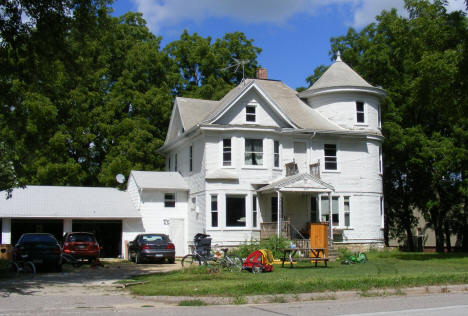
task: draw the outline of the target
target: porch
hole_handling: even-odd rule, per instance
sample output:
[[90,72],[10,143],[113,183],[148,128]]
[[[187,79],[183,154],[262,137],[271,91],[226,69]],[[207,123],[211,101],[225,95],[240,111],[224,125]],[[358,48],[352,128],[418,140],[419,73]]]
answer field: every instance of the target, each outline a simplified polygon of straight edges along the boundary
[[[334,187],[315,176],[308,173],[303,173],[284,177],[277,180],[268,185],[257,190],[263,220],[260,226],[260,236],[262,239],[274,236],[281,236],[293,240],[309,240],[309,233],[310,223],[317,222],[330,222],[329,237],[333,239],[333,228],[332,223],[335,219],[335,210],[332,211],[332,192],[334,192]],[[333,214],[330,218],[329,214]]]

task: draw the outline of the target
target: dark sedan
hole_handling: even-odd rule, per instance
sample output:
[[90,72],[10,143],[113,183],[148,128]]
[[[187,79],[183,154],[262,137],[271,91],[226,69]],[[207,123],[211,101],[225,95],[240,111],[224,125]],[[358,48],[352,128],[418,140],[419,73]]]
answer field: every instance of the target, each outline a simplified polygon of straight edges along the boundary
[[53,235],[44,233],[25,233],[20,237],[13,250],[13,259],[16,261],[31,261],[36,265],[47,267],[54,267],[57,272],[62,271],[62,263],[61,248],[58,242]]
[[128,247],[128,254],[129,260],[134,261],[138,264],[144,261],[155,260],[162,261],[166,259],[170,263],[174,263],[175,259],[175,247],[167,235],[163,234],[139,234],[133,241],[129,242]]

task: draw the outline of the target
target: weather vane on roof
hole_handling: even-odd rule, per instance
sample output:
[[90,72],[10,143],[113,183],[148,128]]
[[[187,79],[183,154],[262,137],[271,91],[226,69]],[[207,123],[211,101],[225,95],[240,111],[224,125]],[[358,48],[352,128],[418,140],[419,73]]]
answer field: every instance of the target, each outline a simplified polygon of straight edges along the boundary
[[237,72],[240,67],[242,67],[242,82],[244,82],[245,78],[245,64],[246,66],[249,62],[250,64],[250,60],[244,59],[238,59],[233,57],[234,63],[226,67],[221,69],[221,71],[223,71],[233,67],[235,67],[234,72],[235,73]]

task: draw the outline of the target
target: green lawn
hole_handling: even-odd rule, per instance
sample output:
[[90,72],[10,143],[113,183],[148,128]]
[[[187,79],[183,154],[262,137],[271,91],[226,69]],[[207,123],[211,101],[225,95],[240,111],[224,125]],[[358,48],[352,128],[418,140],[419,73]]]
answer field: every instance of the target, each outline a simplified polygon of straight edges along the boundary
[[395,288],[442,284],[455,284],[468,283],[468,254],[444,254],[422,253],[374,252],[368,254],[369,262],[364,264],[348,265],[341,265],[339,261],[330,263],[328,268],[322,267],[315,268],[311,263],[301,263],[291,269],[276,266],[272,273],[253,274],[246,272],[215,272],[203,268],[177,271],[171,273],[150,275],[138,277],[138,281],[149,281],[144,284],[129,288],[134,294],[141,295],[201,296],[230,296],[268,294],[297,293],[346,290],[358,290],[365,291],[375,288]]

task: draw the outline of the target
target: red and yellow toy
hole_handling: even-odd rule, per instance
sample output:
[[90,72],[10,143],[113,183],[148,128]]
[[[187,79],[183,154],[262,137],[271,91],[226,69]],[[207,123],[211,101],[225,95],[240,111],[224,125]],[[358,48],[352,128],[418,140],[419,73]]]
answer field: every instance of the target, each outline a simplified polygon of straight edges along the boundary
[[243,269],[250,271],[253,273],[268,272],[273,272],[273,266],[272,264],[274,260],[271,250],[266,249],[262,249],[253,252],[245,259],[243,265]]

